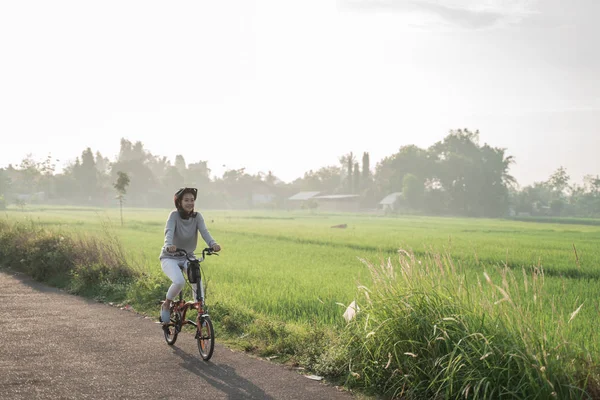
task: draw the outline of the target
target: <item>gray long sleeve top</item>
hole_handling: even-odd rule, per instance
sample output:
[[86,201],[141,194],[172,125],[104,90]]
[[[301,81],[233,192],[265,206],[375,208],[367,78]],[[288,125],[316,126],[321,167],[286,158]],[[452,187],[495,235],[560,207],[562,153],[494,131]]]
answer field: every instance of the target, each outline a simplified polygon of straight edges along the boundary
[[189,253],[193,253],[197,247],[198,235],[199,231],[202,237],[209,247],[216,243],[209,232],[202,216],[200,213],[196,213],[196,216],[188,219],[182,219],[177,210],[173,210],[170,214],[167,220],[165,228],[165,238],[163,247],[159,258],[180,258],[174,254],[166,252],[167,246],[175,245],[176,247],[185,249]]

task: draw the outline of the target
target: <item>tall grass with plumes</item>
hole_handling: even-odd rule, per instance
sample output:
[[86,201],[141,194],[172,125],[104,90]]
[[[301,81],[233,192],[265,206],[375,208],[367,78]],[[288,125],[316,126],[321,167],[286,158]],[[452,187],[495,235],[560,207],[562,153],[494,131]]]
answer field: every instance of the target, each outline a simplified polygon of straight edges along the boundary
[[480,280],[475,278],[447,255],[429,254],[421,259],[406,251],[400,251],[397,261],[388,260],[376,264],[363,260],[374,278],[370,287],[361,286],[357,303],[358,311],[344,333],[344,363],[337,363],[345,368],[349,384],[383,393],[393,398],[420,399],[447,399],[462,398],[485,399],[571,399],[590,398],[597,387],[591,357],[584,349],[569,341],[569,323],[577,318],[580,307],[567,316],[542,312],[547,307],[554,308],[554,300],[544,291],[544,271],[539,268],[523,269],[520,277],[507,268],[484,272]]
[[99,235],[82,232],[72,232],[45,227],[32,221],[22,222],[13,222],[6,220],[0,220],[0,262],[2,266],[23,272],[37,280],[66,289],[75,294],[87,295],[101,300],[108,298],[115,300],[125,300],[130,282],[135,281],[140,275],[138,271],[128,265],[124,250],[117,236],[112,233],[109,226],[103,226],[103,234]]

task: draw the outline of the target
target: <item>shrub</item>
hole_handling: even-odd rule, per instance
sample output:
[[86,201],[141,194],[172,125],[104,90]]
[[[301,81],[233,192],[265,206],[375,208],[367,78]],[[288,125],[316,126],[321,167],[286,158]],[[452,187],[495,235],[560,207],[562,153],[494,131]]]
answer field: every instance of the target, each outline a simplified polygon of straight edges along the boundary
[[56,286],[65,288],[74,293],[103,298],[110,297],[118,299],[125,297],[130,282],[134,281],[139,274],[127,265],[122,247],[116,236],[107,232],[102,236],[66,234],[58,231],[46,229],[33,223],[10,223],[6,221],[0,221],[0,255],[3,265],[21,271],[35,279]]
[[[424,260],[417,260],[412,253],[401,252],[398,264],[392,264],[389,260],[377,266],[365,261],[371,272],[374,284],[370,289],[362,288],[357,315],[344,332],[344,351],[340,353],[344,361],[346,380],[348,384],[394,397],[411,399],[430,398],[583,398],[590,370],[589,364],[560,338],[564,322],[557,320],[545,320],[539,317],[542,301],[530,302],[532,294],[539,299],[543,292],[543,271],[532,270],[526,283],[527,293],[520,292],[514,275],[507,268],[499,271],[501,282],[496,283],[485,273],[485,282],[468,282],[466,271],[454,265],[450,257],[431,255]],[[546,333],[555,332],[552,338]]]
[[158,302],[164,299],[166,291],[170,284],[170,282],[164,274],[158,275],[153,275],[146,273],[142,273],[130,286],[128,294],[128,302],[135,304],[138,309],[147,311],[150,310],[154,310],[158,313]]

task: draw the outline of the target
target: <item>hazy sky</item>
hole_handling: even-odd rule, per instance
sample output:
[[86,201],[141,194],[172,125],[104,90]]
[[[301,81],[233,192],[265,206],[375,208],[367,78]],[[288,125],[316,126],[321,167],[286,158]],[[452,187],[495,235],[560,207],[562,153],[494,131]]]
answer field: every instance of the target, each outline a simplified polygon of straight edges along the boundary
[[304,0],[300,1],[250,0],[214,1],[0,1],[0,167],[18,163],[28,152],[41,161],[49,152],[63,164],[73,160],[88,146],[113,160],[118,153],[120,137],[143,142],[148,151],[171,158],[182,153],[188,163],[206,159],[213,172],[220,175],[225,168],[246,168],[251,173],[270,170],[284,181],[291,181],[311,169],[338,163],[339,155],[369,151],[372,165],[409,143],[427,148],[455,128],[480,129],[482,142],[505,149],[518,160],[511,172],[522,185],[545,179],[563,164],[576,182],[586,174],[600,174],[600,23],[600,0]]

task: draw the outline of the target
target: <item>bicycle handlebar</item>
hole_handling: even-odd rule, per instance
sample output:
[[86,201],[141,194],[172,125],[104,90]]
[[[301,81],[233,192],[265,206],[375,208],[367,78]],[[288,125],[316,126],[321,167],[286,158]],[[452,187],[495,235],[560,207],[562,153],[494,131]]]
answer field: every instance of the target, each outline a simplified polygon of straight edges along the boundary
[[[219,254],[211,248],[209,247],[202,249],[202,258],[204,259],[206,254],[207,255],[209,256],[212,255],[216,255],[218,256]],[[189,261],[189,259],[188,255],[190,254],[185,250],[186,249],[181,248],[176,248],[175,253],[179,252],[184,254]]]

